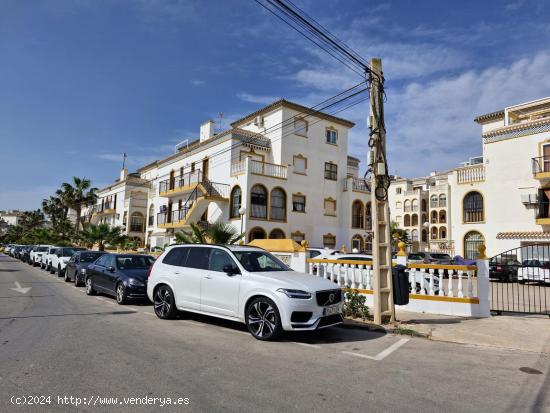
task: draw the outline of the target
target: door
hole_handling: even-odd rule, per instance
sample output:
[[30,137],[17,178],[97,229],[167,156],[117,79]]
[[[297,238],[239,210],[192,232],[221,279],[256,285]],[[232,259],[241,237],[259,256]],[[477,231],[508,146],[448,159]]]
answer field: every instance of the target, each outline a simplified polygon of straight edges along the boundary
[[170,171],[169,180],[169,189],[172,190],[174,189],[175,183],[175,175],[174,170],[172,170]]
[[69,279],[74,279],[73,274],[75,274],[75,269],[78,262],[78,254],[76,254],[71,257],[66,266],[65,272],[66,272],[67,277],[71,278]]
[[547,145],[543,145],[543,172],[550,172],[550,144],[545,144]]
[[[106,261],[105,267],[103,273],[102,280],[103,278],[103,286],[108,292],[115,293],[115,285],[118,277],[117,273],[116,260],[114,255],[108,255]],[[110,272],[109,268],[113,268],[115,270]]]
[[[178,308],[194,310],[200,310],[200,279],[204,270],[208,266],[207,255],[207,248],[201,247],[176,247],[171,250],[163,260],[162,265],[164,271],[168,276],[173,285],[175,301]],[[200,258],[205,256],[207,258]]]
[[208,158],[204,158],[202,162],[202,179],[204,180],[208,180],[209,160]]
[[110,255],[102,255],[99,259],[94,265],[90,267],[90,270],[93,281],[94,286],[101,290],[105,289],[105,282],[104,275],[106,268],[107,259]]
[[211,248],[208,270],[203,275],[201,281],[201,310],[207,312],[227,316],[238,317],[238,309],[239,293],[241,278],[241,274],[229,275],[222,270],[226,266],[238,267],[232,257],[224,250],[217,248]]

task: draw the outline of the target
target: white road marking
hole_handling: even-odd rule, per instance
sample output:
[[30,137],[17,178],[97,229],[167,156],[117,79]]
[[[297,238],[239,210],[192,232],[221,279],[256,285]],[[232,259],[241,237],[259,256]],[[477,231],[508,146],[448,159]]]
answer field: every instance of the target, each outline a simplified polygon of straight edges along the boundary
[[142,313],[148,315],[153,316],[157,316],[153,313],[147,312],[146,311],[142,311]]
[[16,288],[10,288],[10,289],[20,293],[25,294],[30,291],[32,287],[21,287],[21,284],[17,281],[15,281],[15,284]]
[[382,360],[402,346],[407,343],[411,339],[400,339],[400,340],[381,352],[375,356],[370,356],[358,353],[350,352],[346,351],[342,351],[343,354],[354,356],[377,361],[381,361]]
[[322,348],[320,346],[307,343],[297,342],[292,342],[295,344],[306,347],[314,348],[318,349]]

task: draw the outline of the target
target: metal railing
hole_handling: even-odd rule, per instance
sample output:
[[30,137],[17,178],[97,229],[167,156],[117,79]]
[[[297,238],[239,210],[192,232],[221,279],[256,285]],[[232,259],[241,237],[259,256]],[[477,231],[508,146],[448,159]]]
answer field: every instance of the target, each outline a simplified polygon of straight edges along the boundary
[[203,179],[201,170],[198,169],[173,178],[164,180],[159,183],[159,194],[165,193],[172,190],[176,190],[187,187],[191,185],[200,183]]
[[535,175],[540,173],[549,172],[550,172],[550,156],[543,156],[541,157],[536,157],[532,158],[532,173]]

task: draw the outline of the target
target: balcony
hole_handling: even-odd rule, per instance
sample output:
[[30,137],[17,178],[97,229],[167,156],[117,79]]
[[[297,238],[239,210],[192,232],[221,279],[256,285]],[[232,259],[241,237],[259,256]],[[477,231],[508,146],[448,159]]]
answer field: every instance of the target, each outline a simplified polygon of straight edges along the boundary
[[[366,194],[370,193],[370,186],[366,183],[364,179],[352,177],[349,177],[344,180],[344,191],[348,191],[348,187],[351,187],[351,190],[355,192],[368,193]],[[351,180],[351,185],[349,183]]]
[[248,169],[251,174],[287,180],[288,167],[283,165],[276,164],[258,161],[249,159],[246,159],[241,161],[235,162],[231,164],[231,176],[237,176],[246,173],[247,169],[246,165],[248,160]]
[[201,170],[195,170],[197,171],[192,171],[179,176],[164,180],[159,183],[159,196],[164,197],[168,197],[177,196],[187,192],[191,191],[196,188],[198,184],[202,182],[202,174]]
[[550,156],[544,156],[542,157],[538,157],[532,158],[532,171],[534,179],[550,179]]
[[457,170],[457,184],[466,184],[470,183],[483,182],[485,179],[485,174],[484,165],[475,165],[471,166],[468,166]]
[[101,204],[97,204],[93,206],[93,215],[106,215],[115,214],[116,212],[115,206],[109,202],[106,202]]

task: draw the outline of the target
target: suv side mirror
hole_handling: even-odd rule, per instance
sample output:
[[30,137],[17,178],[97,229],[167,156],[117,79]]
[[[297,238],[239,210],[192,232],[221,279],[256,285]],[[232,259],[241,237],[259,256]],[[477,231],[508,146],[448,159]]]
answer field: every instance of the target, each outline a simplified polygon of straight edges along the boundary
[[236,266],[229,265],[225,265],[222,269],[222,271],[226,273],[229,276],[233,276],[237,274],[240,274],[240,271],[238,267]]
[[62,256],[60,255],[62,254],[58,253],[55,255],[59,258]]
[[110,266],[106,269],[110,272],[115,272],[115,268],[112,266]]

